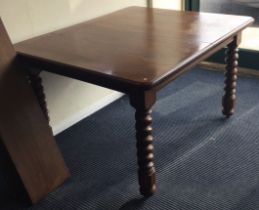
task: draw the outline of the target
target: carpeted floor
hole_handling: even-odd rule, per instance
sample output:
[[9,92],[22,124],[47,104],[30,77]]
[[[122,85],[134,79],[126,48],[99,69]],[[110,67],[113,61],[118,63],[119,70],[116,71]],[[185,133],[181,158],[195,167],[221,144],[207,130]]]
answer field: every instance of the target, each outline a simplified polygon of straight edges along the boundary
[[155,143],[155,148],[158,190],[156,194],[148,199],[142,198],[138,193],[135,141],[134,134],[134,111],[128,103],[128,98],[124,97],[65,131],[56,137],[67,164],[73,176],[62,186],[53,192],[43,201],[32,207],[28,207],[25,200],[16,192],[17,199],[10,200],[5,191],[9,181],[19,186],[19,181],[13,182],[5,170],[0,177],[1,191],[0,197],[2,197],[0,209],[7,210],[11,209],[28,210],[169,210],[218,210],[248,210],[259,209],[259,78],[240,77],[238,84],[238,97],[236,113],[231,119],[227,120],[221,115],[221,97],[223,93],[223,73],[208,71],[196,68],[173,82],[159,93],[157,102],[153,110]]

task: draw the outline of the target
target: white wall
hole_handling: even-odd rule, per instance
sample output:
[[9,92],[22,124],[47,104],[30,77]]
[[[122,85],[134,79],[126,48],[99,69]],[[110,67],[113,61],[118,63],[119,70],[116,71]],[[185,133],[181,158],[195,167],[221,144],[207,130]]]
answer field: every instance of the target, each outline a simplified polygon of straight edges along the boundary
[[182,1],[180,0],[153,0],[153,7],[157,8],[172,9],[177,9],[177,10],[181,9],[182,3]]
[[[13,42],[14,43],[64,27],[115,11],[128,6],[146,6],[146,0],[0,0],[0,15]],[[103,106],[122,95],[116,92],[89,84],[48,73],[42,73],[49,111],[50,113],[51,125],[55,133],[59,132]],[[154,7],[169,8],[180,9],[180,0],[154,0]]]

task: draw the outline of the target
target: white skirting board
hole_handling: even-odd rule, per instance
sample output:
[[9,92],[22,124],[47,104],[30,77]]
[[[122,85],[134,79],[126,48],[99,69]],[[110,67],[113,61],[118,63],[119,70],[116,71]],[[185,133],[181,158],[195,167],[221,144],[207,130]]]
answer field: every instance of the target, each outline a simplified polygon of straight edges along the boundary
[[124,95],[123,93],[115,92],[111,94],[110,94],[99,100],[95,103],[90,106],[88,106],[84,109],[80,110],[76,113],[62,122],[56,125],[52,126],[53,134],[56,135],[60,133],[78,122],[85,118],[89,116],[108,105],[116,100],[120,98]]

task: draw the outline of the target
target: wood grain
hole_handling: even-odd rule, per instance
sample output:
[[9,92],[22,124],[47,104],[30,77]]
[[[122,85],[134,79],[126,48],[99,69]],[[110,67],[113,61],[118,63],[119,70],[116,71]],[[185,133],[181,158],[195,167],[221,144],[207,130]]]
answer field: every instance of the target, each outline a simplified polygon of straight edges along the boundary
[[147,8],[137,7],[130,7],[108,15],[70,27],[19,43],[16,46],[17,52],[33,66],[67,76],[125,92],[129,92],[132,88],[144,88],[149,89],[155,86],[159,86],[167,80],[170,82],[194,64],[205,58],[231,42],[234,35],[240,32],[247,26],[252,23],[253,19],[249,17],[177,11]]
[[69,177],[69,173],[61,154],[55,141],[51,130],[27,79],[21,64],[17,58],[15,51],[9,39],[3,24],[0,19],[0,97],[1,101],[0,106],[0,137],[8,152],[25,187],[33,204],[42,199],[52,190],[64,182]]
[[146,196],[152,195],[156,189],[151,109],[156,99],[156,92],[198,63],[227,45],[230,47],[228,70],[232,73],[227,74],[226,95],[223,104],[227,114],[232,113],[232,99],[234,95],[234,80],[233,65],[236,61],[232,55],[236,53],[233,42],[236,37],[240,37],[240,33],[253,22],[253,18],[249,17],[191,12],[176,11],[137,7],[130,7],[105,16],[19,43],[15,46],[19,57],[29,67],[41,69],[126,93],[130,96],[130,103],[136,110],[135,118],[136,136],[137,142],[138,172],[140,188],[140,192]]

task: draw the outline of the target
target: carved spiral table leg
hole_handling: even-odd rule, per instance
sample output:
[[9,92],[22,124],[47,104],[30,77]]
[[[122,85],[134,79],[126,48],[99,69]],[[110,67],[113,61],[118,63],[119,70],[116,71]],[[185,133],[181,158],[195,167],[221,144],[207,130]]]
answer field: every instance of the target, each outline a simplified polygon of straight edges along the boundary
[[151,112],[152,114],[151,107],[154,102],[154,98],[151,93],[151,97],[144,94],[143,97],[139,96],[140,97],[131,97],[131,103],[134,108],[135,106],[136,112],[135,116],[136,122],[135,126],[136,130],[137,147],[138,169],[138,177],[140,188],[140,193],[145,196],[149,196],[153,194],[156,190],[155,166],[154,163],[154,151],[152,131],[152,119]]
[[153,138],[152,133],[152,128],[151,124],[152,124],[151,110],[136,110],[136,116],[135,114],[136,122],[136,129],[137,147],[138,167],[139,165],[138,174],[141,194],[146,195],[150,195],[154,193],[156,189],[155,180],[154,154]]
[[239,58],[238,51],[238,47],[236,38],[228,45],[228,49],[226,51],[226,60],[227,66],[226,64],[225,82],[225,86],[224,91],[225,89],[225,95],[224,95],[222,100],[223,110],[223,114],[227,117],[229,117],[234,114],[234,109],[236,98],[237,75],[238,71],[238,56]]
[[29,74],[29,81],[31,85],[38,100],[40,106],[48,122],[51,120],[49,118],[47,106],[46,99],[44,92],[44,88],[42,84],[42,80],[39,74]]

